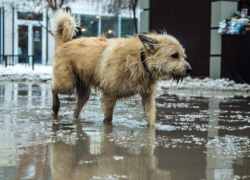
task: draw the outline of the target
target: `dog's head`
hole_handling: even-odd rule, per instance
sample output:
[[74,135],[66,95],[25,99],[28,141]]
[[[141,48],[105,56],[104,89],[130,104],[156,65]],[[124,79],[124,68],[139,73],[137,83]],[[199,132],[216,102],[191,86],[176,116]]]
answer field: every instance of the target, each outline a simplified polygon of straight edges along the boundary
[[144,47],[144,50],[146,55],[146,59],[149,70],[151,71],[154,76],[160,77],[163,79],[173,79],[178,81],[185,77],[189,75],[192,69],[191,68],[189,64],[185,59],[186,59],[186,55],[184,50],[178,40],[176,39],[172,36],[168,35],[165,33],[161,34],[151,33],[150,34],[142,35],[138,35],[138,36]]

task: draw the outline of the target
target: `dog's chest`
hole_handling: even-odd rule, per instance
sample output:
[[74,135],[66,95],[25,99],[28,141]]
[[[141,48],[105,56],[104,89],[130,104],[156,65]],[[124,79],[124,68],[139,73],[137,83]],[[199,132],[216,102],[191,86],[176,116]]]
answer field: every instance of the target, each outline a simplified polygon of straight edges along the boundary
[[117,92],[115,92],[119,95],[117,96],[132,96],[138,94],[148,94],[152,93],[153,89],[153,85],[149,84],[147,84],[140,82],[131,82],[129,83],[120,85],[117,89]]

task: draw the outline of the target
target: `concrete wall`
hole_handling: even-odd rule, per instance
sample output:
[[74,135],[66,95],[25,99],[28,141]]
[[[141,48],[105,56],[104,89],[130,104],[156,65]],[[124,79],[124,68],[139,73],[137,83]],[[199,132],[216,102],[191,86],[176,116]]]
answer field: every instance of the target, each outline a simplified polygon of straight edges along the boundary
[[213,1],[212,3],[211,16],[211,34],[210,53],[210,70],[209,74],[210,78],[215,78],[213,79],[220,78],[221,76],[221,44],[222,44],[221,40],[221,36],[222,35],[218,34],[218,30],[219,22],[227,18],[229,18],[233,16],[234,11],[238,10],[237,9],[237,1],[223,1],[219,0],[221,1]]
[[148,0],[141,0],[140,3],[141,12],[140,13],[140,33],[144,33],[149,31],[149,25],[150,21],[149,23],[150,13],[149,15],[150,11],[150,1]]
[[5,13],[4,12],[4,17],[2,18],[4,18],[6,23],[5,24],[4,30],[5,32],[5,47],[3,47],[5,52],[5,54],[12,54],[12,31],[13,33],[12,28],[13,30],[12,25],[13,27],[12,20],[12,11],[11,7],[8,7],[4,9]]

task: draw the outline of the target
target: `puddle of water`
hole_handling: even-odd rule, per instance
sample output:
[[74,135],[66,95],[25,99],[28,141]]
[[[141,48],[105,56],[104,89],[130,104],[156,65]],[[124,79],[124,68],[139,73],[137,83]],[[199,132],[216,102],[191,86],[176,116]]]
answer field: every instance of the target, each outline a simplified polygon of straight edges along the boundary
[[82,113],[81,117],[77,120],[73,118],[73,109],[75,104],[74,97],[60,95],[61,103],[60,114],[58,120],[54,120],[51,116],[52,97],[49,84],[20,83],[0,83],[0,180],[17,179],[73,179],[174,179],[178,180],[191,179],[227,179],[250,179],[250,94],[240,94],[229,92],[170,90],[158,95],[156,99],[158,130],[147,128],[142,109],[140,97],[136,97],[129,101],[119,102],[115,109],[113,125],[106,125],[102,123],[103,115],[100,99],[100,94],[94,92]]

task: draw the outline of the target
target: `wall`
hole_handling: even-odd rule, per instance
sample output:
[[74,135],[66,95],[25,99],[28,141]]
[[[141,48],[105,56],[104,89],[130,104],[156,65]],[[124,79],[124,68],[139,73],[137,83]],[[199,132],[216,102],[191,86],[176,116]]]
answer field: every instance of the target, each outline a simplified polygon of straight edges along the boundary
[[199,0],[179,1],[177,4],[176,0],[170,0],[166,1],[158,0],[150,0],[150,23],[149,28],[158,32],[158,34],[162,30],[166,30],[170,34],[174,36],[179,40],[186,50],[186,53],[188,57],[188,61],[191,65],[193,70],[190,76],[209,76],[210,45],[210,33],[211,11],[211,0]]
[[13,42],[12,35],[12,28],[13,30],[12,25],[13,25],[12,22],[12,10],[9,6],[5,5],[8,7],[5,7],[4,11],[5,11],[3,19],[4,17],[5,21],[5,25],[4,27],[5,35],[5,46],[3,47],[5,52],[5,55],[12,54],[12,40]]

